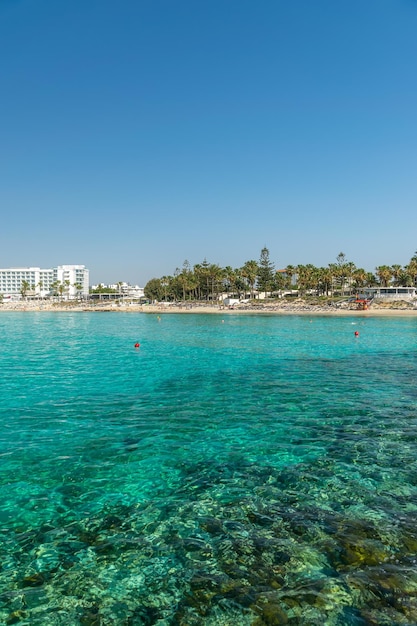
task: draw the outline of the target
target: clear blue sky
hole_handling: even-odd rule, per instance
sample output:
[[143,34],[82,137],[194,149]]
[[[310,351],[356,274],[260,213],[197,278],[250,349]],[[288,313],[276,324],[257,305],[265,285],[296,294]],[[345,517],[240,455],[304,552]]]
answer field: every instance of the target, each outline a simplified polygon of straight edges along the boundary
[[333,262],[342,250],[352,262],[372,272],[379,264],[406,264],[417,249],[417,1],[411,0],[0,0],[0,267],[81,263],[90,268],[91,282],[129,281],[143,286],[151,277],[171,274],[187,259],[192,265],[204,261],[238,267],[251,258],[258,260],[261,248],[266,245],[277,268],[309,262],[319,266]]

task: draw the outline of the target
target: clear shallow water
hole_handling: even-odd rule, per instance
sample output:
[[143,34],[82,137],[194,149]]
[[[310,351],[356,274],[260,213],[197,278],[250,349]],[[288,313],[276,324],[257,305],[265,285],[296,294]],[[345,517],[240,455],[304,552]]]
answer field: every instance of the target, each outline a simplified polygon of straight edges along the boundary
[[253,625],[415,625],[417,621],[417,320],[412,318],[320,318],[271,316],[160,315],[96,313],[43,313],[0,314],[0,541],[0,623],[40,625]]

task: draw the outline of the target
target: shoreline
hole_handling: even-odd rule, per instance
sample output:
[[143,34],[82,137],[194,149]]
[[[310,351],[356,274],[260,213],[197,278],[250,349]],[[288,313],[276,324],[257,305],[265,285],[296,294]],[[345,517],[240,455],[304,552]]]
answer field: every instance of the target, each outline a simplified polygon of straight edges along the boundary
[[136,305],[96,304],[92,306],[69,306],[65,304],[57,304],[25,302],[12,302],[0,304],[0,312],[50,312],[63,313],[67,312],[94,313],[107,312],[120,313],[167,314],[190,314],[239,315],[291,315],[337,317],[345,316],[350,317],[385,317],[389,316],[398,317],[417,317],[417,308],[404,307],[374,306],[370,309],[364,310],[318,306],[304,303],[300,304],[287,304],[283,306],[272,304],[250,306],[231,308],[223,308],[217,305],[155,305]]

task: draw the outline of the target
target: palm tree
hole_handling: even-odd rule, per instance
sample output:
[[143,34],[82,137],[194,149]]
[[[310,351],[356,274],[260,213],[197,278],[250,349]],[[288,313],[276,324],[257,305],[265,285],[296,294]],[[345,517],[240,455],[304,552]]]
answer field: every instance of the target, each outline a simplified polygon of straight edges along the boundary
[[298,283],[298,287],[299,291],[303,294],[314,289],[318,290],[320,282],[320,274],[318,268],[317,268],[311,264],[306,265],[301,265],[297,266]]
[[202,272],[203,274],[202,265],[200,264],[195,264],[193,267],[193,274],[197,284],[195,290],[196,299],[201,301],[202,285]]
[[414,256],[411,259],[409,263],[405,268],[407,273],[410,277],[412,282],[412,285],[415,285],[417,281],[417,251]]
[[339,269],[338,265],[334,263],[330,263],[328,266],[329,271],[332,277],[332,296],[334,293],[335,289],[336,289],[339,282]]
[[178,267],[175,273],[176,281],[180,290],[182,294],[182,300],[184,301],[186,300],[186,296],[189,288],[189,279],[188,272],[184,271],[179,271]]
[[208,300],[209,292],[209,285],[210,281],[209,272],[209,264],[206,259],[200,264],[196,264],[193,269],[198,283],[197,289],[198,295],[198,300],[204,299]]
[[55,296],[58,294],[58,289],[61,281],[55,280],[50,286],[51,293]]
[[195,300],[197,296],[198,285],[198,281],[197,277],[192,270],[188,275],[188,280],[187,278],[188,284],[189,298]]
[[215,264],[210,264],[208,271],[208,275],[210,279],[211,291],[213,300],[218,300],[218,295],[220,286],[222,282],[223,276],[223,270],[219,265]]
[[367,272],[362,268],[358,268],[353,272],[352,276],[353,282],[353,286],[358,290],[359,290],[365,286],[367,281]]
[[391,267],[391,273],[394,280],[394,286],[398,287],[398,286],[402,285],[402,283],[403,269],[401,265],[397,264],[393,264]]
[[75,288],[76,292],[76,295],[75,293],[77,300],[80,296],[82,291],[83,286],[79,283],[74,283],[73,286]]
[[345,279],[349,288],[349,293],[352,293],[352,277],[356,269],[356,267],[354,263],[350,261],[345,264]]
[[311,264],[307,264],[309,275],[308,273],[309,284],[309,288],[311,291],[313,288],[318,296],[320,293],[320,279],[321,281],[320,269]]
[[176,282],[179,288],[182,293],[182,298],[185,302],[187,295],[190,299],[191,295],[191,291],[195,288],[195,282],[193,279],[193,273],[189,262],[185,259],[182,269],[176,268],[175,274]]
[[286,277],[283,272],[279,271],[277,271],[274,278],[274,282],[272,286],[274,292],[278,292],[278,296],[281,297],[281,292],[286,288],[286,284],[287,280]]
[[254,297],[254,289],[258,273],[258,263],[254,260],[250,260],[246,262],[240,270],[241,275],[245,278],[247,282],[250,289],[251,299],[255,298]]
[[242,274],[242,268],[236,268],[234,271],[234,280],[235,282],[234,287],[239,298],[240,298],[245,295],[248,290],[247,286],[247,282],[243,275]]
[[167,291],[169,286],[172,279],[173,278],[165,275],[161,277],[160,282],[162,287],[164,291],[164,296],[163,298],[166,302],[167,298]]
[[58,291],[60,298],[61,302],[63,299],[63,295],[65,291],[65,286],[64,282],[59,281],[58,287]]
[[392,277],[392,270],[390,266],[386,265],[382,265],[375,268],[376,272],[376,274],[380,282],[380,283],[383,287],[387,287]]
[[231,292],[232,294],[233,295],[236,284],[237,275],[235,270],[230,266],[226,266],[223,271],[224,273],[224,286],[228,296],[229,296]]
[[68,298],[69,296],[69,289],[71,284],[69,280],[67,279],[65,279],[63,284],[64,286],[64,290],[63,290],[67,295]]
[[329,267],[323,267],[319,268],[319,272],[320,282],[322,293],[328,296],[332,294],[333,284],[333,273]]
[[287,265],[285,269],[286,277],[287,278],[286,287],[289,289],[291,289],[293,282],[293,278],[296,273],[296,268],[292,265]]
[[29,290],[31,286],[29,282],[25,280],[24,279],[21,283],[21,285],[20,292],[23,299],[26,299],[28,290]]
[[373,287],[377,285],[377,279],[375,275],[371,272],[367,272],[366,275],[366,281],[365,286],[368,287]]
[[308,286],[308,268],[304,265],[300,264],[296,267],[297,279],[297,287],[300,295],[304,295],[306,293]]
[[57,280],[52,283],[51,287],[54,291],[54,292],[59,294],[61,302],[63,300],[63,296],[64,292],[69,288],[70,283],[69,279],[62,282]]

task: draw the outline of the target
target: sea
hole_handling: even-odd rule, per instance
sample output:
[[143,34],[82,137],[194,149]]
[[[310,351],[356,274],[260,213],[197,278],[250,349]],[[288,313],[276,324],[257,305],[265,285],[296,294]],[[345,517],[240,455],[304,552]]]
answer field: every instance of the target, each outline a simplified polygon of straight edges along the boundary
[[417,625],[417,317],[394,317],[222,314],[163,314],[95,312],[1,312],[0,327],[0,623],[39,626],[274,626],[283,624],[309,626]]

